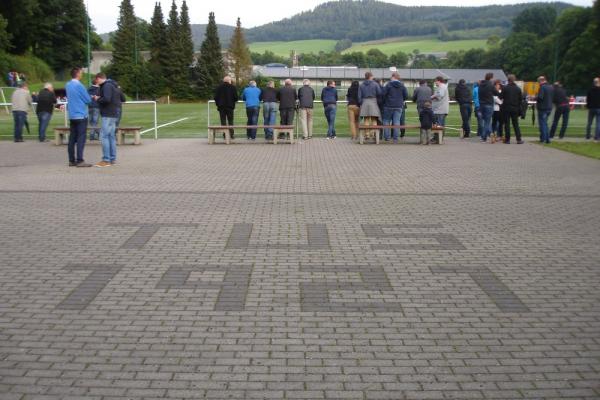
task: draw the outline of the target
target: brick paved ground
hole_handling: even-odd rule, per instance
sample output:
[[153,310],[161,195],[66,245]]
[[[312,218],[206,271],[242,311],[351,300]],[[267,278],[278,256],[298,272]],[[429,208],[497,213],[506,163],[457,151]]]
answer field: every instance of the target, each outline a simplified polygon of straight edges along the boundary
[[[321,139],[298,145],[207,145],[203,140],[168,140],[120,149],[120,165],[106,169],[66,168],[66,149],[32,142],[0,144],[0,399],[300,398],[311,399],[531,399],[600,398],[600,310],[598,306],[600,277],[600,162],[534,145],[486,145],[449,139],[446,146],[357,146],[344,139],[332,143]],[[88,161],[99,161],[99,146],[88,147]]]

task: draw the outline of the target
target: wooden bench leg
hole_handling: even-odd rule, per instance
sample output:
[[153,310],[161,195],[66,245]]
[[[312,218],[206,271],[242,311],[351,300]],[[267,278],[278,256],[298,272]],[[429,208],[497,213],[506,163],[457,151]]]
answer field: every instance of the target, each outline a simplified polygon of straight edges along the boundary
[[362,129],[359,129],[359,144],[364,144],[364,134]]
[[294,130],[291,130],[290,132],[289,130],[290,144],[294,144],[295,142],[294,134]]
[[140,131],[134,131],[134,145],[140,145],[141,143],[141,135]]
[[124,135],[122,131],[118,130],[117,130],[116,134],[117,138],[117,145],[122,146],[124,142]]
[[231,135],[228,129],[225,132],[225,141],[228,146],[231,142]]
[[278,139],[280,132],[278,129],[275,129],[273,133],[273,143],[274,145],[278,144]]
[[57,147],[58,146],[62,145],[62,133],[58,131],[55,130],[54,133],[55,137],[54,138],[54,143]]
[[208,129],[208,144],[214,144],[214,141],[215,133],[212,129]]

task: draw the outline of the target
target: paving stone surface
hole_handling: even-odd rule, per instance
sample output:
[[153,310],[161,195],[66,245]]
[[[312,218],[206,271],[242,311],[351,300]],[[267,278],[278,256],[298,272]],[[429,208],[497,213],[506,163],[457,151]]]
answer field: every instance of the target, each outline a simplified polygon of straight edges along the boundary
[[[600,162],[534,145],[486,145],[449,138],[445,146],[387,145],[357,145],[344,138],[333,142],[317,139],[302,144],[276,146],[263,144],[207,145],[205,140],[164,140],[119,148],[119,164],[113,168],[67,168],[66,148],[31,142],[17,144],[0,141],[0,399],[419,399],[600,399]],[[87,146],[87,161],[99,161],[100,147]]]

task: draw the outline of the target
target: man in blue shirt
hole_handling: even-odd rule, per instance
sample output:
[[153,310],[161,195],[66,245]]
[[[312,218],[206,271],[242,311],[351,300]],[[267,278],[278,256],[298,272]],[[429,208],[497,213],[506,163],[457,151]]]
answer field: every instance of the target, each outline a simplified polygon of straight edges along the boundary
[[[242,100],[246,102],[247,121],[247,125],[252,126],[257,126],[260,107],[260,100],[261,90],[256,87],[256,81],[250,81],[248,87],[245,88],[242,94]],[[257,129],[247,129],[247,138],[250,140],[256,140],[256,135]]]
[[[71,75],[72,79],[66,84],[66,91],[68,103],[67,107],[70,124],[70,131],[68,147],[69,166],[82,167],[91,167],[91,164],[85,163],[83,155],[86,139],[88,116],[88,106],[92,100],[86,89],[80,81],[82,76],[82,68],[76,67],[71,70]],[[75,143],[77,146],[77,151],[75,155]]]

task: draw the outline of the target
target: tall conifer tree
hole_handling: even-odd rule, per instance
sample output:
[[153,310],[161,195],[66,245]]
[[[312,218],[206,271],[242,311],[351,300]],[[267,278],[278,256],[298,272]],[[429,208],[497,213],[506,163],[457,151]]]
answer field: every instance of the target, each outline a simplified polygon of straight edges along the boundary
[[118,28],[115,34],[113,42],[113,58],[110,70],[112,77],[119,81],[125,92],[130,93],[136,93],[138,89],[137,86],[137,74],[139,67],[140,58],[137,47],[136,30],[136,19],[133,7],[130,0],[122,0],[120,8],[120,14],[117,23]]
[[244,34],[242,30],[240,17],[237,21],[235,30],[229,46],[229,52],[232,62],[232,70],[235,76],[235,83],[239,86],[241,82],[249,79],[252,72],[252,64],[250,52],[247,45]]
[[209,15],[209,21],[206,29],[205,38],[200,49],[200,56],[194,72],[194,79],[198,94],[203,98],[207,99],[212,97],[215,88],[223,78],[224,70],[221,45],[219,39],[217,26],[215,20],[215,15],[211,12]]
[[166,81],[164,77],[165,64],[167,63],[169,54],[167,46],[166,31],[166,26],[161,6],[159,2],[156,2],[149,30],[150,32],[150,62],[148,68],[154,80],[152,95],[155,97],[165,94],[166,90]]

